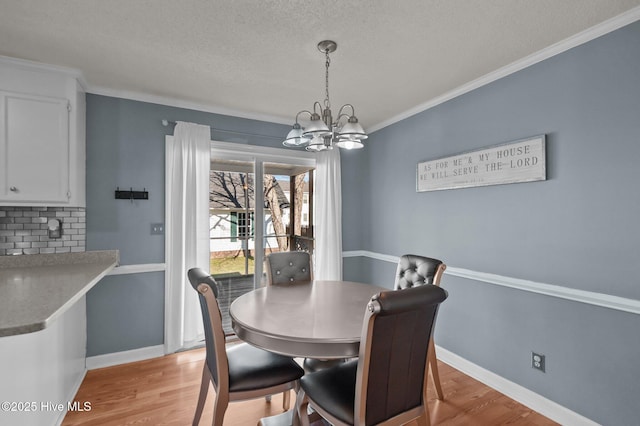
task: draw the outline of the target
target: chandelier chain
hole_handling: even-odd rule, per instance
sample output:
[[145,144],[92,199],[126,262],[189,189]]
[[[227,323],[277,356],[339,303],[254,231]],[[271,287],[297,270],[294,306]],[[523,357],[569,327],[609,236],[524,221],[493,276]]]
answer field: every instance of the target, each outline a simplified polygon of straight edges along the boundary
[[330,108],[329,91],[329,68],[330,64],[329,49],[325,50],[326,61],[325,66],[326,66],[325,81],[326,95],[324,103],[325,104],[325,108]]

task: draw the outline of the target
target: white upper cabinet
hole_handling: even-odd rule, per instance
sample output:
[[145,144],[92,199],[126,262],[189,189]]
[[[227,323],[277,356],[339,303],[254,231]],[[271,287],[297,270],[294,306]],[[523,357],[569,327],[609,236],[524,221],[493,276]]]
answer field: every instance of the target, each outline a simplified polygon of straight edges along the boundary
[[69,176],[69,102],[65,99],[39,97],[7,92],[0,92],[0,116],[2,117],[4,130],[0,144],[3,148],[3,175],[0,179],[2,192],[0,196],[5,202],[68,203],[71,196]]
[[0,206],[64,206],[85,207],[85,95],[75,76],[70,71],[0,57]]

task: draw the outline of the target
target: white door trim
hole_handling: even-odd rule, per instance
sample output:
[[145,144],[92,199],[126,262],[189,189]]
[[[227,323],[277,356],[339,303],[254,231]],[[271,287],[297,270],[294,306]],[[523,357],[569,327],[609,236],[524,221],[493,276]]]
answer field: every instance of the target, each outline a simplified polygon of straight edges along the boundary
[[[297,151],[280,148],[263,147],[250,145],[215,141],[211,141],[211,158],[232,160],[251,161],[259,165],[256,169],[256,173],[263,171],[262,162],[290,163],[303,166],[315,167],[316,159],[314,154],[304,151]],[[175,347],[174,337],[180,324],[177,318],[181,311],[178,301],[171,297],[173,293],[173,286],[165,273],[165,298],[164,349],[167,354],[172,353],[182,348]],[[255,228],[256,238],[260,237],[260,244],[255,245],[256,253],[264,253],[262,250],[258,252],[258,248],[262,246],[262,237],[265,231],[259,226]],[[262,263],[256,254],[255,271],[257,277],[262,275]],[[165,200],[169,199],[167,195],[167,179],[165,170]],[[165,205],[165,224],[169,221],[167,216],[170,210]],[[256,179],[256,185],[262,185],[262,177]],[[166,136],[166,141],[172,141],[174,136]],[[258,211],[262,212],[262,209],[256,209],[255,213],[258,220]],[[167,251],[167,240],[165,236],[165,254]],[[169,269],[170,265],[163,263],[164,268]],[[136,273],[135,268],[130,268],[131,272]],[[255,222],[263,224],[262,220]]]

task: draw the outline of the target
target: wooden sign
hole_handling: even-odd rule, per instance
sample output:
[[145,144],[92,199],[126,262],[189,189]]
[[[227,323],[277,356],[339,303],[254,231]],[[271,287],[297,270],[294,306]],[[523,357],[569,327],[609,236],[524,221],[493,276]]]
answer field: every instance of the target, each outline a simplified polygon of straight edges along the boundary
[[546,180],[545,155],[545,134],[535,137],[492,147],[419,163],[417,167],[417,191],[419,192],[492,185]]

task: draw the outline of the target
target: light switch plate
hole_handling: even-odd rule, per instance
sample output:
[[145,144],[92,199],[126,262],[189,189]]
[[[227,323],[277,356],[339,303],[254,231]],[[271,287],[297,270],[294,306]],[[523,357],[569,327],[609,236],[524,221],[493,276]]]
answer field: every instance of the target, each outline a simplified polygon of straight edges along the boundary
[[164,224],[162,223],[152,223],[151,226],[151,235],[163,235],[164,233]]

